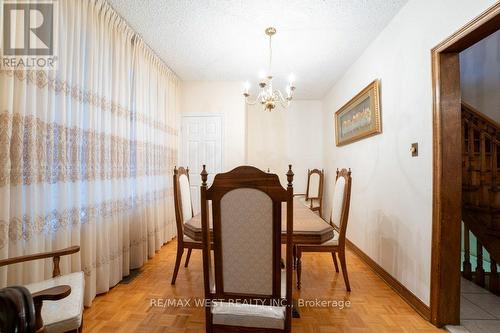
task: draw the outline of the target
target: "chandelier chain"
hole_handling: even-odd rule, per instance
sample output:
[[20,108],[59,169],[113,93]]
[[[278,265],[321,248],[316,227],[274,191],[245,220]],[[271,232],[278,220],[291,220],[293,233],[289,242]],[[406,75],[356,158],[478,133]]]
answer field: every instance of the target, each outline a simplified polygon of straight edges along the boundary
[[272,35],[269,35],[269,65],[268,76],[271,75],[272,71],[272,53]]

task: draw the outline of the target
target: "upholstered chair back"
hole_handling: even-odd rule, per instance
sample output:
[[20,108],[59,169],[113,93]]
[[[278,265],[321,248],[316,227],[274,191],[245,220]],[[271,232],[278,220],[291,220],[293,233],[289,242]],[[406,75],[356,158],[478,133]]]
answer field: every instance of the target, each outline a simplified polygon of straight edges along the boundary
[[180,174],[179,179],[180,201],[182,213],[182,222],[184,223],[191,219],[193,216],[191,196],[189,179],[187,174]]
[[313,199],[319,199],[322,197],[323,185],[323,179],[324,175],[323,170],[315,169],[311,170],[308,170],[308,179],[306,195],[306,200]]
[[350,202],[351,186],[352,181],[350,169],[342,169],[340,172],[337,168],[337,173],[333,196],[332,201],[332,209],[330,221],[339,231],[339,243],[345,241],[345,234],[346,232],[348,219]]
[[220,200],[220,242],[222,251],[222,273],[223,291],[227,293],[240,293],[260,295],[271,295],[273,283],[273,202],[269,195],[259,190],[250,188],[242,188],[229,191]]
[[178,240],[183,238],[183,233],[184,223],[191,219],[193,216],[193,212],[191,198],[189,179],[189,169],[182,167],[176,168],[174,170],[173,182],[174,194],[174,200],[176,220]]
[[[241,166],[229,172],[216,175],[210,189],[206,184],[206,169],[202,173],[201,201],[203,240],[204,246],[204,270],[206,297],[221,300],[230,300],[235,298],[254,299],[281,300],[281,258],[285,256],[281,252],[282,218],[282,204],[287,210],[286,238],[287,242],[287,263],[292,264],[291,260],[293,223],[293,173],[290,168],[288,176],[288,189],[283,188],[277,175],[265,172],[251,166]],[[215,289],[213,293],[210,281],[212,262],[214,267]],[[291,269],[289,273],[290,288],[287,292],[287,300],[291,301]],[[209,213],[213,222],[213,233],[209,233]],[[208,208],[211,201],[211,209]]]

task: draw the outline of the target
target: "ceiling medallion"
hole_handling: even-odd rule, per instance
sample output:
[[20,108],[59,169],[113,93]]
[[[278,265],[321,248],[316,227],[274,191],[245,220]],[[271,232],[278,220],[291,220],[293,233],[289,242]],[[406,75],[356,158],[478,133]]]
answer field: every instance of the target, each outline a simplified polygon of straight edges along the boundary
[[289,77],[289,82],[286,88],[286,98],[279,89],[273,89],[273,76],[271,75],[272,53],[272,36],[276,34],[276,30],[274,27],[265,28],[265,33],[269,38],[269,60],[268,75],[259,82],[260,91],[255,100],[251,100],[249,91],[250,87],[250,83],[246,81],[243,94],[245,98],[245,102],[249,105],[254,105],[258,103],[263,105],[264,110],[271,111],[279,104],[284,108],[288,108],[293,97],[293,93],[295,89],[294,82],[294,77],[291,73]]

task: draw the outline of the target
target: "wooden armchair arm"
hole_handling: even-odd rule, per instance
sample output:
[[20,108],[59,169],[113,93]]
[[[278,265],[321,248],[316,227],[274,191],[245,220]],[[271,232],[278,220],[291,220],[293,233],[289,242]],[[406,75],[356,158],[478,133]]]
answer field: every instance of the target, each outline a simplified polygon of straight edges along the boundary
[[36,332],[43,332],[43,325],[44,327],[43,319],[41,315],[41,311],[44,300],[51,301],[56,301],[64,298],[70,295],[71,291],[71,287],[68,285],[60,285],[55,287],[49,288],[32,294],[33,302],[35,310],[35,326]]
[[30,255],[16,257],[5,259],[0,260],[0,267],[12,264],[28,261],[41,259],[48,258],[52,257],[54,264],[53,273],[53,277],[60,275],[60,271],[59,266],[60,256],[72,254],[80,251],[80,246],[72,246],[67,248],[54,251]]
[[71,292],[71,287],[68,285],[61,285],[50,288],[31,294],[35,303],[40,302],[45,300],[54,301],[62,299],[68,296]]

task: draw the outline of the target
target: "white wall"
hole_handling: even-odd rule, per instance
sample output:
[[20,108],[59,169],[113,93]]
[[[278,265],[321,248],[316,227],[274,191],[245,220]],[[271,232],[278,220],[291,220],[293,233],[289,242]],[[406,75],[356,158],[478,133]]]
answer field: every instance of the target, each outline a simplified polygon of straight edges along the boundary
[[[305,193],[307,185],[307,170],[316,168],[320,169],[324,169],[323,150],[323,135],[322,102],[311,100],[299,100],[293,101],[287,113],[287,122],[286,126],[287,134],[287,164],[292,164],[293,170],[295,174],[294,181],[294,193]],[[325,179],[329,179],[329,175],[325,175]]]
[[288,168],[288,164],[292,164],[296,175],[294,183],[295,192],[305,192],[308,168],[323,168],[323,147],[322,105],[321,101],[294,101],[288,110],[277,110],[271,113],[263,111],[260,105],[252,106],[247,109],[242,96],[242,82],[194,81],[184,81],[181,86],[180,101],[181,115],[190,114],[222,114],[224,118],[224,170],[229,170],[237,166],[245,164],[254,165],[264,170],[269,169],[279,175],[285,185],[285,174]]
[[295,175],[294,180],[294,193],[305,193],[307,182],[307,169],[323,168],[323,144],[322,105],[321,101],[307,100],[294,100],[288,110],[279,109],[271,112],[263,111],[261,105],[249,106],[247,112],[247,158],[248,164],[256,166],[263,170],[271,169],[270,171],[279,175],[283,185],[287,184],[285,174],[288,168],[288,164],[292,164]]
[[500,124],[500,30],[460,53],[460,68],[461,72],[460,76],[462,95],[462,100],[466,102],[490,118]]
[[242,86],[241,82],[190,81],[183,81],[181,87],[181,95],[180,102],[181,116],[184,114],[218,114],[224,116],[223,145],[223,169],[227,171],[237,166],[245,164],[246,116],[246,112],[244,100],[242,93]]
[[[353,183],[350,217],[347,235],[349,239],[424,302],[429,305],[430,281],[432,208],[432,142],[431,49],[483,11],[496,2],[492,0],[410,0],[333,87],[323,100],[324,148],[327,173],[332,175],[337,167],[352,167]],[[342,147],[335,147],[333,120],[333,113],[375,78],[381,79],[381,101],[383,133]],[[332,183],[326,181],[326,213],[331,209]],[[409,149],[412,142],[419,142],[419,157],[412,158]]]

